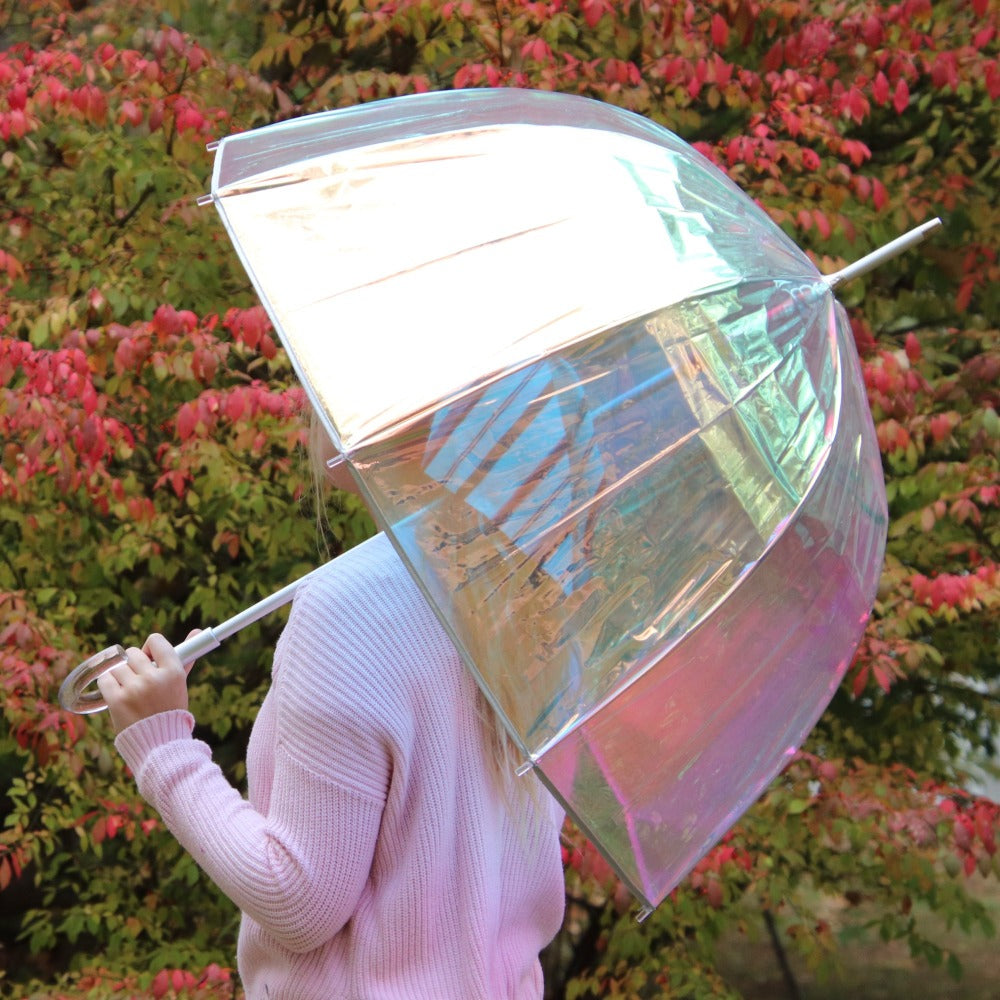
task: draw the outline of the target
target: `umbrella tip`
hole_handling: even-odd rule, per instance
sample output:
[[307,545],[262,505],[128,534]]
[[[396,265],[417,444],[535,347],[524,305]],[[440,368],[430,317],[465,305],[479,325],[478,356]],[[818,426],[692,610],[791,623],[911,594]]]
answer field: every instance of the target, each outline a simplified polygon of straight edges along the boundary
[[823,276],[824,280],[831,289],[843,283],[870,271],[884,262],[898,255],[921,241],[933,230],[941,226],[943,221],[939,218],[934,218],[911,230],[833,274]]

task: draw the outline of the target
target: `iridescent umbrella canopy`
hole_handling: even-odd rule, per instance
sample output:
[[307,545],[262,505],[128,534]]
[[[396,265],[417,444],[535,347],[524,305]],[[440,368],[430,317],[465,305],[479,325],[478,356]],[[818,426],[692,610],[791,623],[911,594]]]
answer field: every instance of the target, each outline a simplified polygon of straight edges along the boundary
[[658,904],[779,772],[821,714],[841,679],[871,610],[883,557],[886,507],[879,455],[849,327],[826,279],[752,201],[682,140],[646,120],[592,100],[549,93],[503,90],[423,94],[308,117],[224,139],[217,150],[211,196],[310,397],[369,504],[532,767],[645,906]]

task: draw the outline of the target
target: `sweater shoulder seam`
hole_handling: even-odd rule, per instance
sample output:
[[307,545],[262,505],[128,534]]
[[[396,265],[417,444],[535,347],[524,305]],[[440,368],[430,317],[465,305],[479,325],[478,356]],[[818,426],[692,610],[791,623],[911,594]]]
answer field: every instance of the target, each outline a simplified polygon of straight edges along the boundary
[[376,793],[366,791],[345,781],[320,772],[292,751],[285,740],[279,737],[275,747],[298,768],[305,772],[315,779],[323,783],[355,798],[363,800],[380,808],[384,807],[385,803],[384,797]]

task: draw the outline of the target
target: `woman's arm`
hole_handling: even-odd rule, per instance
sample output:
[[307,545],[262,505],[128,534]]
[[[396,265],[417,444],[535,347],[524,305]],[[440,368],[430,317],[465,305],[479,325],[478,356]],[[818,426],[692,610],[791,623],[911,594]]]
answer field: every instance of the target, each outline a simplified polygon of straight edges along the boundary
[[[295,752],[295,741],[279,743],[275,751],[273,781],[266,816],[256,811],[228,781],[212,759],[208,745],[192,738],[194,720],[186,710],[185,672],[171,646],[162,636],[151,636],[142,650],[129,650],[128,663],[100,685],[119,734],[115,743],[136,777],[141,794],[159,811],[170,831],[229,898],[289,950],[310,951],[333,937],[353,914],[368,877],[384,802],[313,771]],[[287,717],[287,707],[282,725],[296,732],[296,720]]]

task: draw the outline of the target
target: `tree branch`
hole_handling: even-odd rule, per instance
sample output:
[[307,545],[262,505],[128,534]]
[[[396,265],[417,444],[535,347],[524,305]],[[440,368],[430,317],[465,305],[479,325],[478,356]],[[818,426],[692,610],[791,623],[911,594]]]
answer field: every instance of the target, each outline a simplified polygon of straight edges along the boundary
[[153,185],[147,185],[140,194],[138,198],[131,208],[119,219],[114,222],[115,228],[120,229],[124,228],[136,214],[144,203],[154,191]]
[[763,911],[763,917],[769,936],[775,956],[781,970],[786,987],[789,1000],[802,1000],[802,996],[783,945],[772,913],[766,907]]

